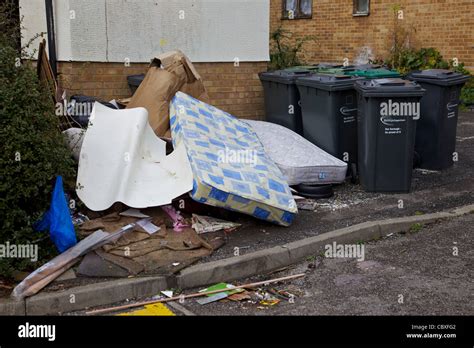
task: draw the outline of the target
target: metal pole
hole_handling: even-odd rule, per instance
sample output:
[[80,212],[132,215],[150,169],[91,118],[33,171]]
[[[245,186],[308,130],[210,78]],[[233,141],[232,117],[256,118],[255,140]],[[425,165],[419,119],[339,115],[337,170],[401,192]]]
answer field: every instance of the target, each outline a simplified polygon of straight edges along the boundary
[[53,0],[45,0],[46,17],[47,25],[48,47],[48,52],[50,64],[54,75],[55,80],[57,77],[57,64],[56,49],[55,34],[54,21]]

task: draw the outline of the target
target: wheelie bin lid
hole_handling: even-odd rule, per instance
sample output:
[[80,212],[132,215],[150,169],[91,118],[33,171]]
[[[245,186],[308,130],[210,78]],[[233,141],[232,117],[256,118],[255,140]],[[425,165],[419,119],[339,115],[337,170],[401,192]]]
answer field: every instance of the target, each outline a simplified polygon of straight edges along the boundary
[[339,75],[323,74],[314,74],[309,76],[296,79],[296,84],[298,85],[320,89],[329,91],[346,90],[354,88],[354,81],[362,79],[357,77],[340,74]]
[[135,75],[131,75],[127,76],[127,80],[129,84],[135,86],[139,86],[143,80],[145,76],[145,74],[139,74]]
[[323,67],[319,66],[317,71],[320,73],[325,74],[343,74],[350,71],[354,71],[355,69],[356,68],[352,65],[348,65],[350,66],[329,67]]
[[468,75],[464,75],[460,73],[445,69],[427,69],[429,70],[415,71],[408,75],[408,79],[420,82],[424,82],[436,85],[445,86],[457,85],[458,84],[463,84],[469,80],[470,76]]
[[379,64],[376,64],[369,63],[365,64],[357,64],[354,66],[356,70],[363,70],[374,69],[383,68],[383,66]]
[[260,81],[267,81],[276,82],[284,84],[294,84],[297,78],[307,76],[312,73],[308,70],[295,70],[291,71],[283,70],[279,70],[271,72],[263,72],[259,74]]
[[354,71],[351,71],[346,73],[347,75],[351,75],[363,77],[371,79],[390,78],[394,78],[401,77],[401,76],[397,71],[385,69],[383,68],[378,68],[374,69],[358,69]]
[[303,71],[307,70],[310,72],[315,72],[318,68],[318,66],[316,65],[306,65],[302,66],[298,66],[290,67],[282,70],[287,71]]
[[343,66],[342,64],[334,63],[322,62],[316,65],[318,66],[316,67],[321,68],[342,68]]
[[425,94],[425,90],[420,85],[415,82],[401,79],[402,78],[383,78],[385,79],[360,80],[356,81],[354,87],[365,97],[421,97]]

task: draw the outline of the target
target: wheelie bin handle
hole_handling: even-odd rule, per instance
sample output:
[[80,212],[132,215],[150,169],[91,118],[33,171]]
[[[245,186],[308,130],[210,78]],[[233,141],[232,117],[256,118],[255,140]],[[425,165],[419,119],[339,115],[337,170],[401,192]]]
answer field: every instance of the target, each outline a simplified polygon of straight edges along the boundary
[[346,107],[341,107],[340,112],[345,116],[350,116],[353,111],[357,111],[359,109],[355,108],[351,109],[344,108]]

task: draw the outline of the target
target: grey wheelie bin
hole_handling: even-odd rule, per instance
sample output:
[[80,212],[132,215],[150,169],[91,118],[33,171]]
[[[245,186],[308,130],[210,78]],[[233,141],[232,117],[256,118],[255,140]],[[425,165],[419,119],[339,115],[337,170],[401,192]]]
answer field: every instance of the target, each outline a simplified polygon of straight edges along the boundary
[[139,74],[137,75],[131,75],[127,76],[128,84],[131,91],[133,95],[143,80],[144,80],[145,74]]
[[465,75],[448,70],[438,69],[432,69],[411,73],[407,78],[418,83],[427,91],[426,95],[421,99],[421,117],[418,122],[416,136],[415,150],[418,157],[420,167],[425,169],[438,170],[449,168],[453,163],[456,141],[456,134],[458,115],[458,106],[460,102],[460,95],[463,85],[469,80],[470,76]]
[[356,81],[355,87],[358,92],[358,167],[360,182],[365,190],[371,192],[410,192],[411,184],[416,127],[416,121],[420,116],[420,100],[425,92],[418,83],[395,78],[397,79],[385,79],[363,80]]
[[316,74],[307,77],[299,78],[296,82],[300,93],[302,110],[303,132],[303,136],[308,140],[330,154],[348,163],[357,163],[357,94],[354,88],[354,82],[361,78],[344,75],[336,75]]
[[302,126],[300,102],[300,98],[298,90],[295,84],[297,78],[311,74],[309,70],[306,69],[289,71],[282,70],[271,72],[265,72],[259,74],[264,90],[265,115],[266,121],[278,124],[288,128],[301,135],[302,135]]

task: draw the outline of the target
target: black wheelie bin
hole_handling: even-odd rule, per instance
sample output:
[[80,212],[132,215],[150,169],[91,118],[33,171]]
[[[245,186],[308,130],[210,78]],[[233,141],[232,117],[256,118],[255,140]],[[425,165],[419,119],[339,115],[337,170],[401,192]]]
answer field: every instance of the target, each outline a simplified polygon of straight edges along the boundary
[[260,79],[264,89],[265,117],[266,121],[278,124],[288,128],[301,135],[302,135],[302,126],[300,102],[300,96],[297,88],[295,84],[296,79],[303,76],[307,76],[311,74],[310,70],[304,69],[302,70],[280,70],[272,72],[264,72],[259,74]]
[[[330,154],[348,163],[357,164],[357,94],[354,88],[354,82],[361,79],[359,78],[345,75],[336,75],[316,74],[307,77],[299,78],[296,82],[300,93],[302,110],[303,132],[303,136],[308,140]],[[352,172],[356,169],[351,167]]]
[[355,87],[358,92],[358,167],[360,182],[365,190],[371,192],[409,192],[411,188],[416,127],[416,120],[420,118],[420,101],[425,92],[423,88],[415,82],[408,81],[397,78],[391,79],[360,80],[355,82]]
[[453,165],[455,156],[456,135],[458,115],[458,108],[460,101],[461,90],[464,84],[469,80],[470,76],[465,75],[448,70],[440,69],[431,69],[410,73],[407,79],[418,82],[427,92],[421,100],[421,117],[417,125],[415,149],[419,162],[419,166],[424,169],[437,170],[447,169]]

